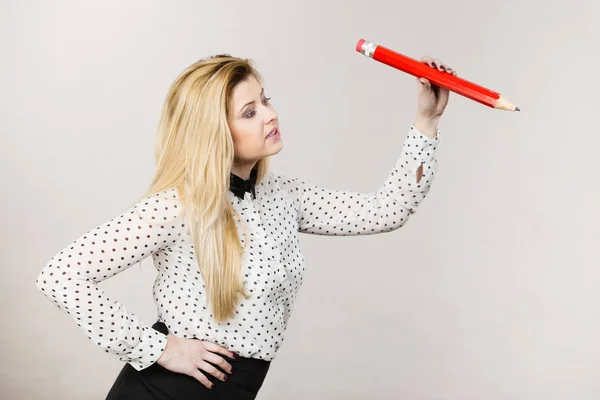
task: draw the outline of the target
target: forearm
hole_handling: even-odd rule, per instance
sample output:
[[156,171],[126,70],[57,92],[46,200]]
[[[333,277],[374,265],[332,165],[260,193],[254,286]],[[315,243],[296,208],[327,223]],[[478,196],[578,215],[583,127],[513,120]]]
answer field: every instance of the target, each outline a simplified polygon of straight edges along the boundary
[[[432,139],[437,136],[438,130],[439,117],[428,116],[417,113],[413,124],[417,130],[419,130],[426,138]],[[423,175],[423,165],[420,165],[416,172],[416,181],[418,184],[421,180]]]
[[[62,311],[69,315],[92,342],[121,361],[129,362],[138,370],[145,368],[153,363],[160,356],[166,345],[166,336],[143,324],[135,314],[127,312],[123,306],[106,295],[93,280],[88,277],[84,269],[61,262],[60,257],[55,257],[42,270],[36,282],[36,286]],[[66,257],[72,256],[68,253]]]
[[329,235],[355,235],[387,232],[398,228],[405,224],[410,214],[414,213],[421,202],[428,193],[436,171],[436,161],[435,156],[439,137],[428,138],[415,127],[409,132],[400,155],[385,181],[376,192],[366,193],[327,189],[305,182],[300,184],[299,227],[300,232]]
[[49,260],[39,274],[36,285],[59,309],[69,315],[94,343],[120,360],[129,362],[136,369],[142,369],[152,364],[160,355],[166,344],[166,336],[145,325],[135,314],[127,312],[123,306],[106,295],[98,286],[99,282],[114,276],[157,252],[173,246],[185,230],[179,217],[179,202],[164,194],[144,198],[128,210],[82,235]]

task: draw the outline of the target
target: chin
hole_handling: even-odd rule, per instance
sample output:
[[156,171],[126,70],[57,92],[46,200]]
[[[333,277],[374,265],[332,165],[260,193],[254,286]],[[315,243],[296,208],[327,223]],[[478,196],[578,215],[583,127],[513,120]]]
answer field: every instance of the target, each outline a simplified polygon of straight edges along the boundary
[[270,149],[267,151],[265,156],[272,156],[278,154],[283,148],[283,144],[280,140],[279,143],[271,149]]

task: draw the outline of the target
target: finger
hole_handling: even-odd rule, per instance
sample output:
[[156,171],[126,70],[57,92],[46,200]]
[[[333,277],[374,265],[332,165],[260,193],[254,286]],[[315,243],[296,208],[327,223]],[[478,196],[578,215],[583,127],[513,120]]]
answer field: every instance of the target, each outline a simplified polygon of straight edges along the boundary
[[434,62],[439,62],[440,64],[438,68],[440,71],[445,72],[452,75],[457,75],[455,71],[450,67],[442,63],[438,60],[434,60]]
[[456,75],[456,71],[454,69],[447,65],[436,59],[436,60],[433,61],[436,62],[440,63],[439,69],[453,75]]
[[438,67],[434,65],[434,59],[431,57],[427,56],[423,56],[421,59],[421,63],[422,62],[429,65],[430,66],[435,68]]
[[211,364],[207,362],[201,362],[198,366],[199,369],[206,372],[210,374],[216,378],[222,381],[226,381],[228,379],[226,375]]
[[420,61],[424,63],[429,64],[435,60],[431,57],[426,55],[423,56],[422,56]]
[[202,384],[209,389],[213,389],[214,385],[204,374],[197,369],[195,369],[191,376],[197,380]]
[[430,88],[431,86],[431,84],[429,80],[425,78],[419,78],[418,81],[426,88]]
[[455,72],[451,67],[447,66],[443,66],[445,67],[445,71],[450,74],[455,75]]
[[211,352],[221,354],[227,356],[231,358],[236,358],[239,356],[235,353],[230,351],[223,347],[211,342],[207,342],[203,341],[202,343],[205,349]]
[[434,59],[433,63],[433,67],[438,69],[438,70],[443,72],[446,71],[446,68],[442,62],[438,59]]
[[208,352],[204,354],[204,360],[214,365],[231,374],[233,369],[230,363],[229,363],[222,357],[216,354],[211,352]]

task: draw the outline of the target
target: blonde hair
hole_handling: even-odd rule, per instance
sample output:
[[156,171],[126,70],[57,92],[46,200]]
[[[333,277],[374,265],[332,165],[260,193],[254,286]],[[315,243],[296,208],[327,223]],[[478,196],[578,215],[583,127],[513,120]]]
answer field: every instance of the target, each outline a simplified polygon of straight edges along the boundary
[[[228,199],[231,168],[234,161],[234,146],[227,118],[230,111],[232,90],[241,82],[252,76],[261,83],[262,79],[249,60],[233,57],[225,54],[198,61],[186,68],[174,81],[167,94],[158,126],[155,145],[156,172],[146,195],[176,187],[184,209],[186,222],[193,241],[196,258],[205,282],[208,300],[215,320],[222,321],[234,316],[235,308],[241,297],[248,298],[244,288],[241,270],[243,251],[234,216],[238,216]],[[257,162],[257,184],[268,172],[268,157]]]

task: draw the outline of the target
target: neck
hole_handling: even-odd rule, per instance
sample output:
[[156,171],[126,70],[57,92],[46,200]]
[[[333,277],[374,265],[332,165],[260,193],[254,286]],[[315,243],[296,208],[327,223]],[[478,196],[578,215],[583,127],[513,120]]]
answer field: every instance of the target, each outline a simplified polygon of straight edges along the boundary
[[247,180],[250,178],[251,172],[254,167],[257,164],[254,162],[250,163],[234,163],[234,164],[231,169],[231,172],[237,176],[245,180]]

